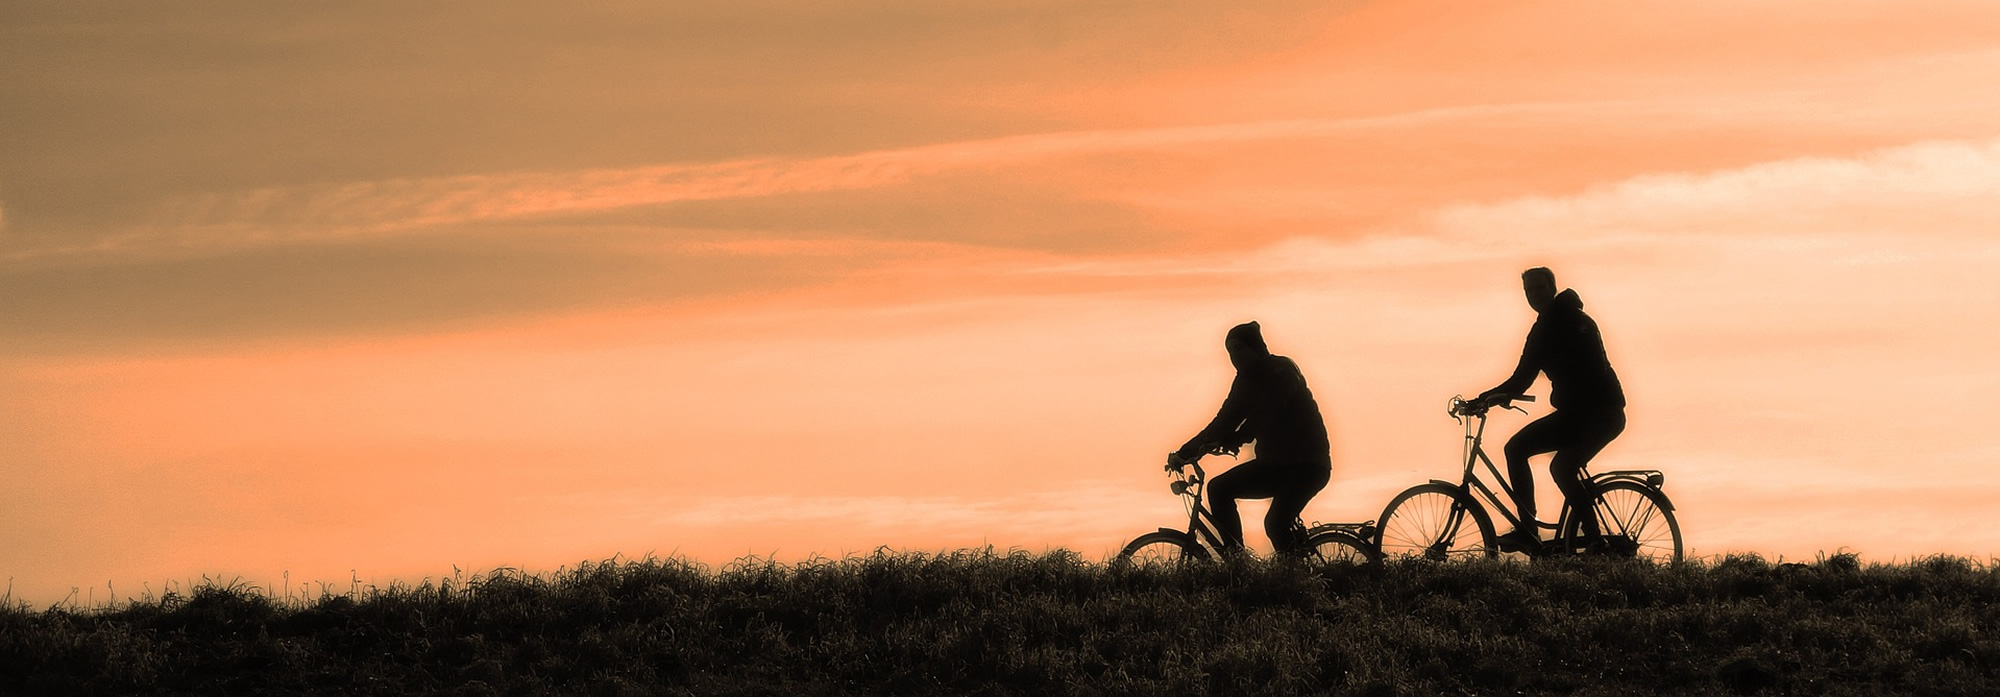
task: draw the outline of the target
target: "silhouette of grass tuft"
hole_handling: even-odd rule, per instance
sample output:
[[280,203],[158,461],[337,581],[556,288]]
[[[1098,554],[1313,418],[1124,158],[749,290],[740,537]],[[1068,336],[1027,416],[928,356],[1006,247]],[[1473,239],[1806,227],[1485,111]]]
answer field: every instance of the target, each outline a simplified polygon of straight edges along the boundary
[[0,608],[0,693],[24,694],[1085,694],[1995,694],[2000,683],[2000,567],[1949,557],[1928,557],[1900,565],[1865,564],[1845,552],[1808,564],[1771,563],[1751,554],[1674,566],[1595,560],[1308,567],[1292,562],[1236,561],[1187,566],[1106,565],[1064,551],[1036,554],[987,550],[895,553],[787,564],[749,557],[715,569],[678,559],[587,562],[545,576],[503,569],[482,576],[358,591],[287,604],[251,586],[209,582],[181,594],[101,610]]

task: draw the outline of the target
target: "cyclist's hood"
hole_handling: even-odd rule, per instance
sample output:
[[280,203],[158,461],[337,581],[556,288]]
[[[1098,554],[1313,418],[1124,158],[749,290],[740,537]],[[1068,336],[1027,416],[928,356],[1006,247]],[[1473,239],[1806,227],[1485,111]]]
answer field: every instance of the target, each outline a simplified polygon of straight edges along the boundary
[[1262,336],[1259,324],[1254,320],[1232,327],[1227,334],[1226,340],[1240,345],[1246,350],[1258,355],[1268,354],[1269,350]]
[[1579,311],[1584,307],[1580,297],[1574,289],[1566,289],[1554,298],[1549,309],[1566,312]]
[[1256,321],[1251,321],[1234,327],[1228,332],[1226,344],[1230,349],[1229,355],[1232,365],[1239,373],[1256,366],[1262,359],[1270,356]]

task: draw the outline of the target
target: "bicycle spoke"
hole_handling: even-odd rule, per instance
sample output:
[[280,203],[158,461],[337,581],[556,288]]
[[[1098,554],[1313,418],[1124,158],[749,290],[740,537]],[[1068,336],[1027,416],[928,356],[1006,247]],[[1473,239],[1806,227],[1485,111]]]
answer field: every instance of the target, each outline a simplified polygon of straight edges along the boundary
[[1432,546],[1428,533],[1437,532],[1435,510],[1432,504],[1426,500],[1413,503],[1415,513],[1407,520],[1397,520],[1400,537],[1396,540],[1400,544],[1422,547]]
[[1427,540],[1419,543],[1428,548],[1440,548],[1449,546],[1451,535],[1448,529],[1449,525],[1449,510],[1433,503],[1430,512],[1428,532],[1433,533]]
[[1462,505],[1461,497],[1447,487],[1428,485],[1414,488],[1395,498],[1380,520],[1381,535],[1380,544],[1384,556],[1445,560],[1472,557],[1488,556],[1487,541],[1491,528],[1473,512]]
[[1605,497],[1600,497],[1599,502],[1604,504],[1603,515],[1599,520],[1600,535],[1608,536],[1615,533],[1607,530],[1606,525],[1615,526],[1617,534],[1625,534],[1631,531],[1627,524],[1628,518],[1620,516],[1618,507]]
[[1652,521],[1657,512],[1650,500],[1642,498],[1636,498],[1626,520],[1625,533],[1636,541],[1640,540],[1648,530],[1648,526]]
[[[1605,515],[1608,516],[1609,524],[1616,526],[1618,534],[1630,535],[1633,531],[1632,523],[1638,507],[1643,501],[1639,503],[1620,503],[1616,505],[1606,502]],[[1629,492],[1614,492],[1621,495]],[[1600,521],[1600,529],[1605,524]],[[1605,502],[1601,497],[1600,501]]]
[[1644,500],[1643,517],[1630,532],[1641,547],[1654,551],[1665,551],[1671,553],[1672,547],[1672,532],[1665,527],[1654,527],[1654,523],[1664,523],[1664,514],[1649,500]]
[[[1397,520],[1397,536],[1394,541],[1401,545],[1407,545],[1424,546],[1430,543],[1419,541],[1424,539],[1422,532],[1432,529],[1427,527],[1419,527],[1415,521],[1426,519],[1424,513],[1418,512],[1409,521]],[[1418,510],[1422,510],[1421,506]]]
[[1425,503],[1425,532],[1433,534],[1427,538],[1420,536],[1414,543],[1427,548],[1436,547],[1444,543],[1449,534],[1445,530],[1446,513],[1442,513],[1436,502],[1427,499]]
[[1662,562],[1678,561],[1679,543],[1673,519],[1649,489],[1631,484],[1611,484],[1598,491],[1593,506],[1601,533],[1598,538],[1589,538],[1587,532],[1572,530],[1583,539],[1577,548],[1637,557]]
[[1627,533],[1642,533],[1648,531],[1648,527],[1653,521],[1658,512],[1649,501],[1642,499],[1635,506],[1635,511],[1630,519],[1632,522],[1627,529]]

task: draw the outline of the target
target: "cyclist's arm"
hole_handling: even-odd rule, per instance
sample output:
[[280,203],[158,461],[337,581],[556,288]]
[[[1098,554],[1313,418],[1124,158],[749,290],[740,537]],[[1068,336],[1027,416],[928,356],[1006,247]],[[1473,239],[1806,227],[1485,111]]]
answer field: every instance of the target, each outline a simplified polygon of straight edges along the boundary
[[1203,446],[1210,443],[1237,446],[1249,441],[1237,431],[1244,423],[1249,390],[1242,373],[1238,373],[1232,384],[1229,393],[1215,417],[1199,432],[1175,452],[1184,460],[1191,460],[1203,454]]
[[1543,322],[1538,319],[1528,335],[1517,367],[1509,378],[1497,386],[1481,394],[1481,398],[1496,395],[1522,395],[1530,388],[1544,364],[1543,360],[1547,352],[1546,332]]

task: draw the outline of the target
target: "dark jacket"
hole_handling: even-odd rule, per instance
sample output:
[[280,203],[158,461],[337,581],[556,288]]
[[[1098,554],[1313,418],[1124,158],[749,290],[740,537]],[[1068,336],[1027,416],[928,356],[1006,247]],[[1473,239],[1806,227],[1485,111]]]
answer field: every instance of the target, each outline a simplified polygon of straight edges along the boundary
[[1622,386],[1608,360],[1597,324],[1582,311],[1583,305],[1575,290],[1565,290],[1554,298],[1549,307],[1541,313],[1528,334],[1519,364],[1511,377],[1490,392],[1521,394],[1531,386],[1538,372],[1548,375],[1551,384],[1550,405],[1557,409],[1572,408],[1586,410],[1622,409],[1626,404]]
[[1257,459],[1291,462],[1325,468],[1330,467],[1330,441],[1318,406],[1298,366],[1286,356],[1264,355],[1251,366],[1237,372],[1228,395],[1214,419],[1177,452],[1184,458],[1197,457],[1203,444],[1213,442],[1233,446],[1255,439]]

